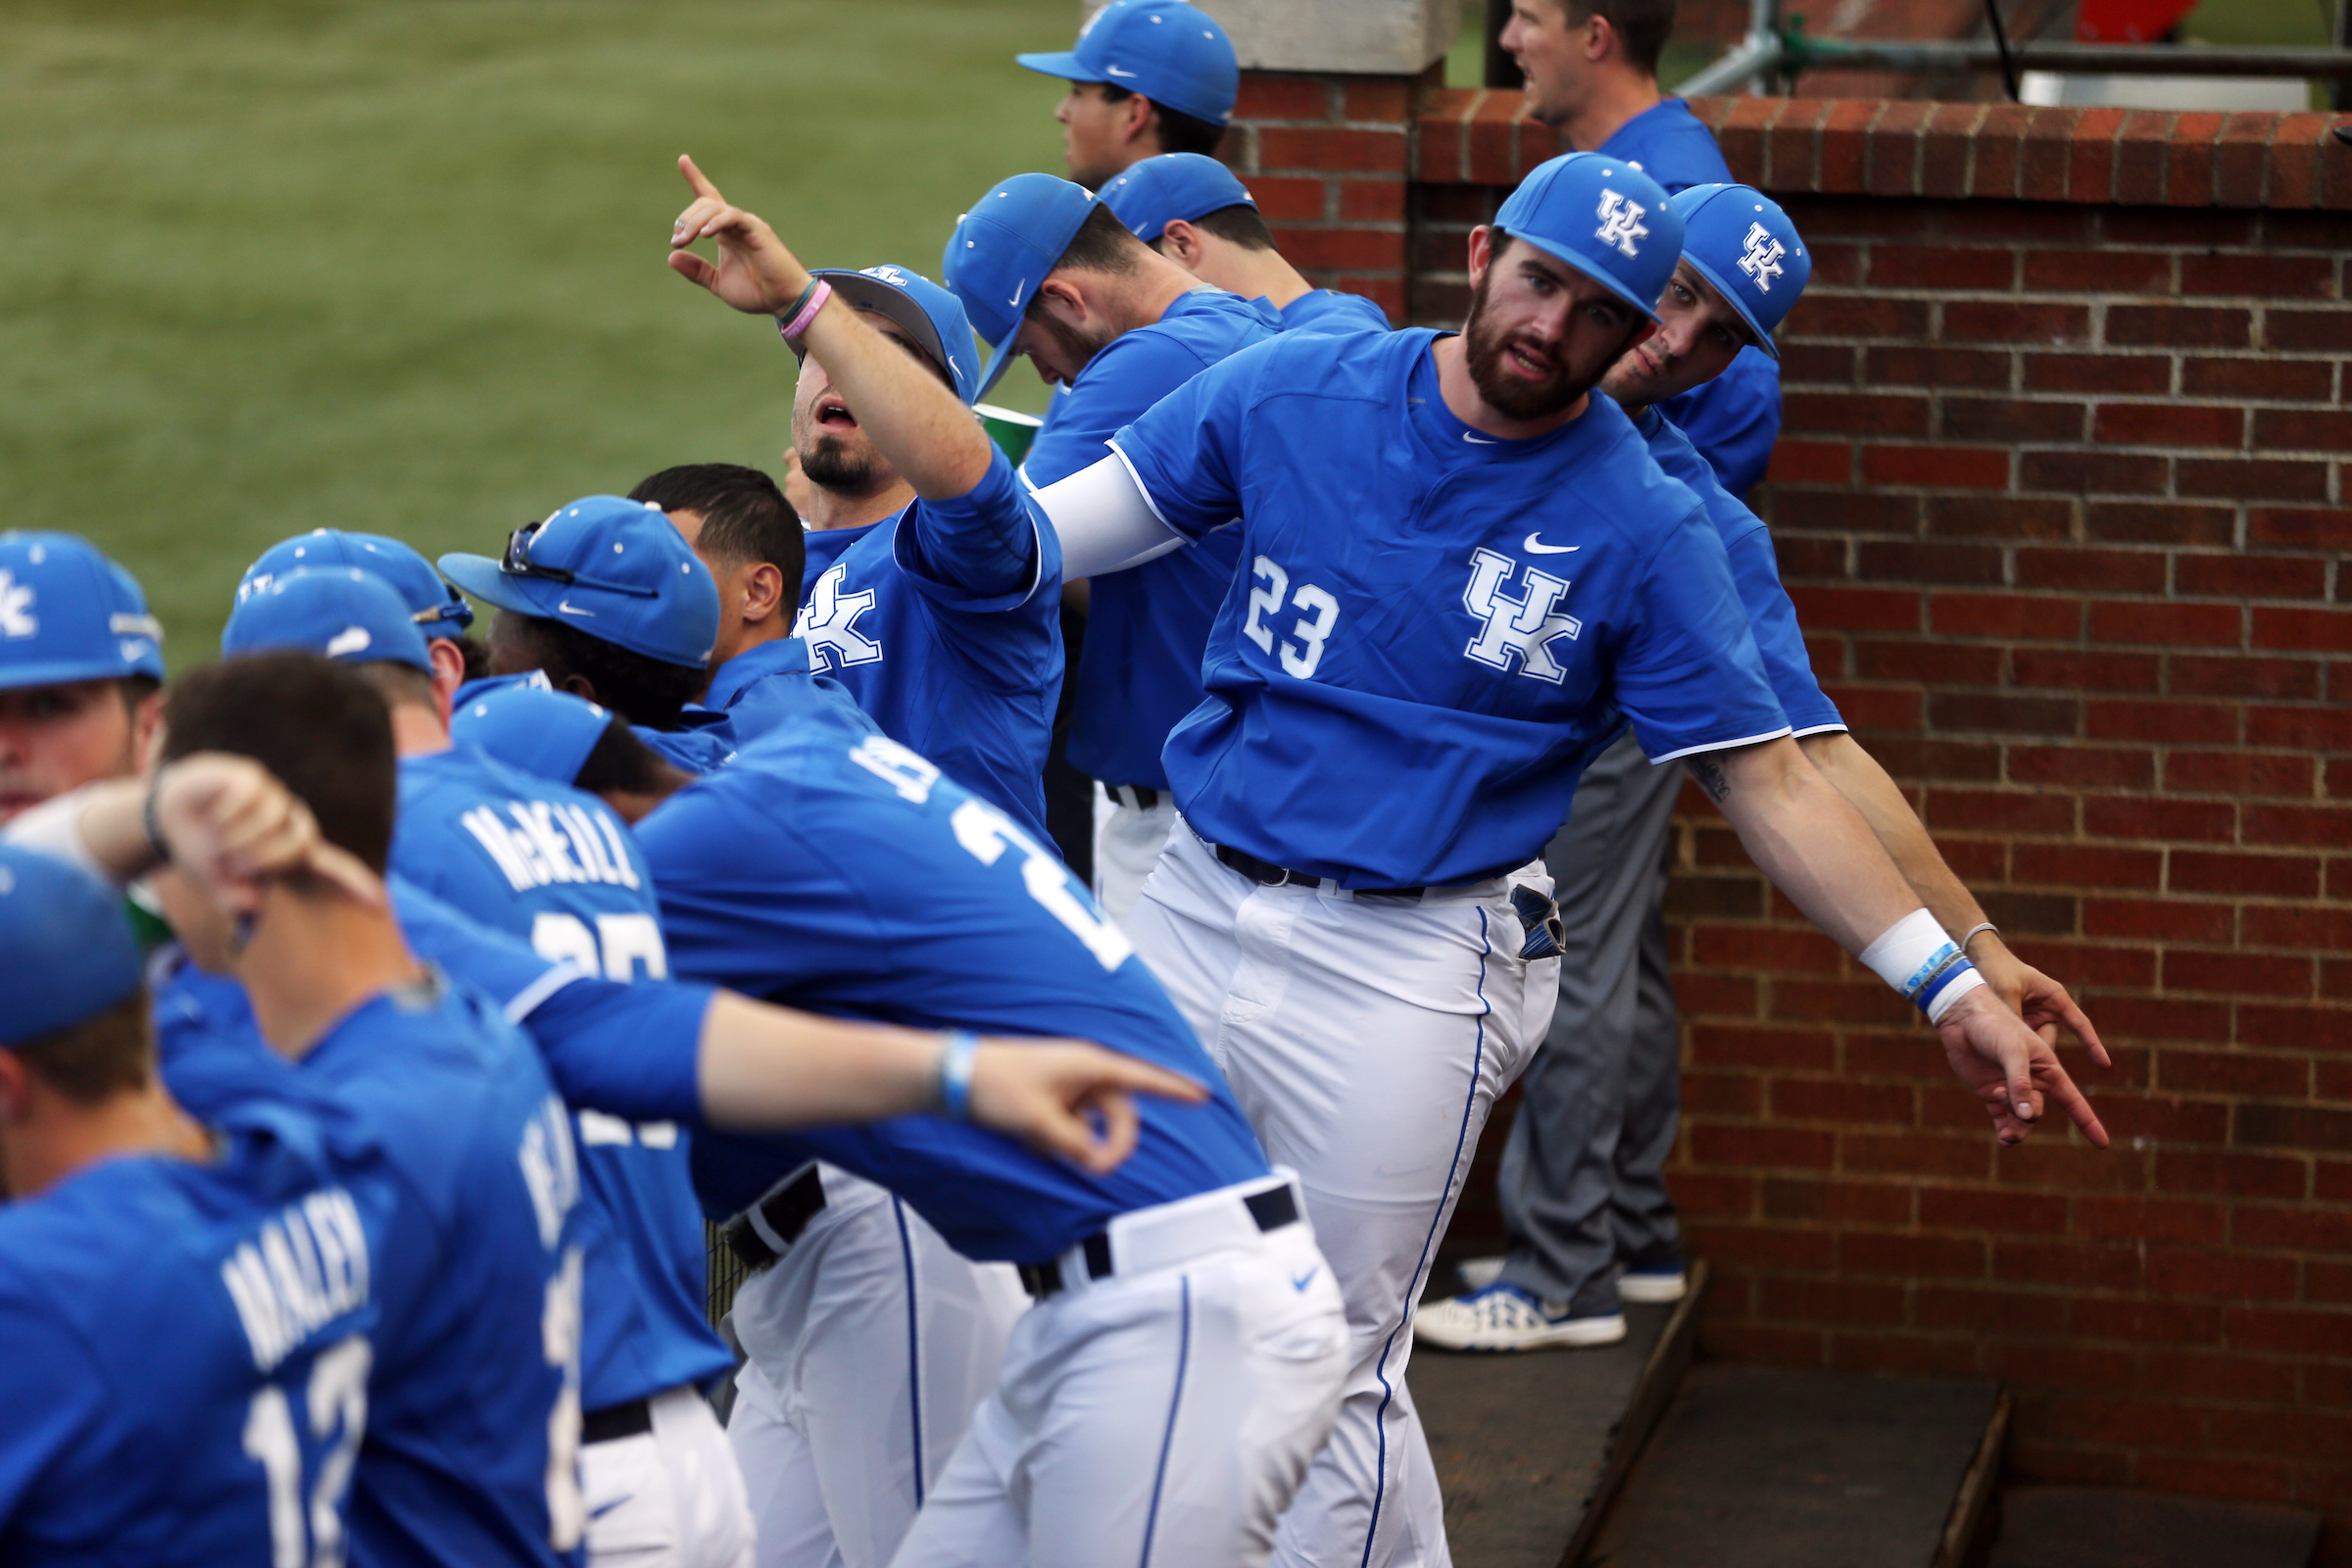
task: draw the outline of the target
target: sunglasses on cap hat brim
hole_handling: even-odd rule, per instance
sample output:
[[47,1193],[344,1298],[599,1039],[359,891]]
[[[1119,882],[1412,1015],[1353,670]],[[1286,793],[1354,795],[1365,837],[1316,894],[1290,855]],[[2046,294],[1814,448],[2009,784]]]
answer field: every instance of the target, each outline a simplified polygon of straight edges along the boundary
[[661,597],[658,590],[535,563],[529,557],[530,543],[544,525],[544,521],[532,521],[511,533],[500,566],[501,574],[552,581],[563,585],[591,588],[636,598],[652,600]]

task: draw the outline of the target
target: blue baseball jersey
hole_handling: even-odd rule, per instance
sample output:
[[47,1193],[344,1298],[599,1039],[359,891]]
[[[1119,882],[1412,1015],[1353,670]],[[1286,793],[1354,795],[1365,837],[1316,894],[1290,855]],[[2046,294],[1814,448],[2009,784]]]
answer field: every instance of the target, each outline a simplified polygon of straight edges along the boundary
[[1193,539],[1238,520],[1245,564],[1209,634],[1206,700],[1169,737],[1165,763],[1180,808],[1202,837],[1351,888],[1468,884],[1518,867],[1539,854],[1566,814],[1578,775],[1626,718],[1655,760],[1788,733],[1765,676],[1717,534],[1692,493],[1661,472],[1623,412],[1603,397],[1559,429],[1524,442],[1492,438],[1455,419],[1441,397],[1429,330],[1335,337],[1284,335],[1208,370],[1118,434],[1114,442],[1160,518]]
[[252,1106],[222,1120],[210,1162],[156,1156],[111,1157],[84,1167],[38,1197],[0,1207],[0,1561],[27,1568],[66,1563],[247,1568],[343,1560],[353,1464],[369,1424],[368,1383],[376,1352],[384,1226],[391,1198],[376,1152],[361,1143],[332,1148],[321,1129],[291,1106]]
[[645,725],[631,725],[632,732],[675,765],[687,771],[700,774],[716,770],[733,759],[740,741],[729,714],[695,705],[687,705],[672,727],[661,730]]
[[577,1564],[581,1525],[576,1464],[582,1256],[575,1221],[579,1180],[567,1117],[535,1052],[485,998],[443,980],[376,996],[338,1021],[299,1063],[269,1071],[253,1058],[258,1041],[243,991],[228,981],[182,972],[158,994],[159,1052],[166,1083],[176,1101],[206,1121],[232,1116],[244,1097],[289,1101],[321,1120],[332,1137],[377,1147],[387,1167],[385,1217],[371,1280],[381,1315],[375,1335],[367,1425],[351,1494],[352,1562],[362,1568],[457,1563]]
[[881,732],[838,681],[811,673],[808,643],[789,635],[750,647],[717,667],[703,704],[726,714],[739,747],[780,726],[815,718],[844,722],[862,732]]
[[[1168,788],[1159,754],[1168,733],[1201,699],[1200,657],[1210,622],[1238,565],[1238,544],[1220,540],[1095,580],[1090,589],[1087,633],[1074,679],[1068,757],[1078,770],[1112,784]],[[1040,489],[1102,460],[1112,433],[1207,367],[1281,330],[1282,320],[1269,305],[1204,287],[1177,297],[1158,322],[1123,334],[1097,354],[1047,414],[1021,468],[1026,481]]]
[[1327,289],[1312,289],[1279,310],[1283,330],[1318,332],[1328,334],[1349,331],[1389,331],[1393,324],[1384,309],[1364,296]]
[[1769,530],[1764,521],[1729,492],[1690,442],[1655,406],[1635,414],[1634,422],[1662,470],[1696,494],[1723,541],[1739,594],[1768,678],[1794,735],[1845,729],[1841,715],[1821,688],[1812,666],[1793,606],[1780,578]]
[[969,495],[945,502],[917,500],[895,517],[856,528],[808,532],[804,596],[794,634],[808,647],[811,672],[835,678],[887,736],[936,759],[956,780],[998,805],[1042,838],[1046,834],[1043,775],[1064,665],[1059,620],[1061,559],[1058,536],[1032,507],[1007,458],[993,451],[990,471]]
[[965,1255],[980,1260],[1043,1261],[1101,1230],[1115,1215],[1263,1175],[1268,1165],[1235,1100],[1164,992],[1047,843],[895,741],[815,730],[777,733],[747,749],[732,768],[682,791],[641,824],[679,971],[744,993],[821,1012],[926,1028],[962,1027],[989,1034],[1076,1036],[1165,1066],[1213,1086],[1212,1098],[1195,1107],[1143,1099],[1141,1141],[1131,1159],[1100,1179],[970,1123],[927,1115],[774,1138],[697,1137],[695,1171],[709,1212],[731,1213],[804,1160],[817,1156],[897,1192]]
[[[392,865],[405,879],[483,924],[527,942],[541,956],[615,982],[666,978],[668,965],[654,890],[635,838],[608,807],[591,795],[512,769],[477,752],[454,750],[403,759]],[[604,1408],[719,1374],[732,1363],[706,1317],[706,1250],[682,1129],[673,1121],[635,1123],[585,1105],[574,1110],[586,1202],[582,1220],[588,1273],[582,1394],[588,1409]],[[675,1052],[675,1041],[647,1043],[647,1052]]]

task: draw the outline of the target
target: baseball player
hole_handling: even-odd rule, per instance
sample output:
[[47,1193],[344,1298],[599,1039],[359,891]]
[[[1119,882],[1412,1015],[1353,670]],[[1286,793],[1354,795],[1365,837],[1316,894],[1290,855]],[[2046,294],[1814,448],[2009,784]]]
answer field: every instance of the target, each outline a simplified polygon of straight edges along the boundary
[[[1493,1350],[1613,1342],[1624,1334],[1618,1300],[1673,1300],[1685,1288],[1679,1231],[1662,1173],[1675,1137],[1679,1065],[1678,1029],[1636,1026],[1646,988],[1668,986],[1661,906],[1676,779],[1630,748],[1634,765],[1618,765],[1614,747],[1585,772],[1569,821],[1546,853],[1569,934],[1561,974],[1562,1002],[1545,1044],[1521,1079],[1522,1107],[1506,1145],[1499,1193],[1513,1252],[1461,1266],[1469,1294],[1416,1313],[1415,1335],[1440,1347]],[[1670,199],[1684,222],[1684,256],[1658,304],[1661,330],[1610,368],[1600,384],[1630,416],[1661,469],[1697,494],[1722,538],[1770,682],[1802,751],[1862,815],[1925,903],[2006,1004],[2034,1021],[2063,1021],[2105,1063],[2095,1031],[2062,987],[2017,960],[1943,860],[1900,791],[1847,733],[1841,716],[1819,687],[1762,520],[1729,493],[1658,405],[1721,372],[1746,347],[1776,354],[1771,334],[1802,291],[1810,267],[1801,239],[1776,202],[1744,185],[1690,187]]]
[[[352,567],[283,574],[239,602],[221,636],[224,657],[282,647],[329,654],[357,667],[388,702],[399,755],[400,802],[391,864],[408,881],[486,925],[527,941],[543,956],[614,981],[666,978],[668,967],[651,883],[631,834],[601,801],[451,745],[447,726],[450,693],[406,607],[386,582]],[[732,1368],[732,1359],[704,1317],[706,1250],[680,1128],[670,1120],[633,1123],[600,1110],[574,1107],[574,1130],[587,1215],[582,1334],[582,1467],[592,1561],[657,1560],[682,1568],[730,1568],[751,1562],[752,1523],[742,1484],[719,1426],[697,1387]]]
[[[1268,309],[1207,285],[1138,241],[1102,201],[1068,181],[1034,172],[1008,178],[987,192],[959,221],[946,248],[942,273],[992,349],[983,387],[1025,353],[1048,381],[1062,386],[1033,441],[1020,472],[1030,487],[1052,483],[1102,458],[1108,435],[1208,366],[1274,333],[1280,323]],[[1189,559],[1168,558],[1090,587],[1087,635],[1074,677],[1068,754],[1072,766],[1102,783],[1109,803],[1099,814],[1092,865],[1099,897],[1113,919],[1123,918],[1166,839],[1175,815],[1157,755],[1169,729],[1200,701],[1200,654],[1210,615],[1228,587],[1237,562],[1222,541]]]
[[1274,1157],[1296,1164],[1348,1303],[1355,1360],[1342,1420],[1283,1526],[1286,1559],[1444,1560],[1435,1475],[1401,1381],[1414,1302],[1492,1099],[1515,1076],[1548,1021],[1552,971],[1521,957],[1524,930],[1507,880],[1549,838],[1582,767],[1626,718],[1652,757],[1689,764],[1766,870],[1810,915],[1939,1023],[1950,1060],[2009,1140],[2022,1137],[2048,1094],[2103,1144],[2104,1134],[2047,1045],[1992,999],[1852,810],[1802,759],[1762,670],[1718,535],[1690,492],[1661,473],[1615,404],[1587,395],[1602,370],[1655,329],[1651,310],[1679,260],[1681,223],[1655,183],[1616,159],[1575,154],[1540,166],[1471,241],[1474,305],[1463,333],[1283,337],[1208,370],[1114,438],[1114,457],[1040,494],[1075,567],[1093,572],[1238,520],[1248,568],[1221,610],[1207,653],[1208,701],[1171,735],[1165,760],[1184,818],[1131,921],[1141,951],[1212,1047]]
[[0,823],[90,778],[131,770],[150,737],[161,706],[162,633],[135,579],[85,542],[71,534],[0,531]]
[[555,688],[569,691],[626,716],[645,740],[678,766],[700,773],[724,764],[738,744],[729,718],[699,704],[710,682],[709,662],[720,630],[719,598],[710,572],[656,504],[593,495],[556,510],[545,520],[514,531],[500,560],[454,552],[438,559],[440,572],[460,588],[499,610],[487,640],[492,671],[500,676],[541,672]]
[[344,1557],[353,1458],[368,1429],[368,1379],[378,1348],[403,1334],[378,1318],[385,1291],[384,1215],[394,1199],[377,1152],[289,1106],[257,1106],[221,1119],[207,1138],[168,1098],[158,1078],[139,950],[117,896],[75,867],[11,844],[0,847],[0,1559],[26,1567],[98,1561],[265,1567]]
[[[315,1444],[330,1444],[366,1420],[353,1468],[347,1449],[333,1470],[351,1476],[351,1555],[368,1563],[576,1563],[583,1521],[577,1475],[581,1244],[572,1219],[578,1179],[567,1123],[535,1052],[484,1002],[417,963],[384,904],[314,873],[250,880],[205,890],[183,868],[166,867],[153,882],[186,956],[207,972],[234,979],[258,1033],[290,1068],[272,1098],[291,1099],[381,1148],[395,1198],[368,1259],[368,1292],[381,1310],[365,1378],[310,1387],[297,1410]],[[311,655],[270,654],[204,668],[175,682],[167,707],[163,765],[199,752],[250,757],[285,782],[328,843],[380,877],[393,836],[396,783],[392,731],[381,700],[358,674]],[[276,1284],[271,1322],[290,1337],[329,1313],[301,1251]],[[263,1430],[264,1416],[247,1429],[246,1452],[278,1464],[291,1438]],[[281,1505],[300,1513],[311,1506],[296,1487]],[[227,1110],[188,1100],[200,1117]]]
[[[1526,75],[1525,113],[1560,131],[1572,146],[1628,161],[1672,194],[1695,184],[1730,182],[1732,175],[1712,135],[1681,99],[1661,96],[1656,78],[1659,56],[1673,27],[1675,0],[1518,0],[1500,40]],[[1777,360],[1750,345],[1719,378],[1669,401],[1664,412],[1687,433],[1734,496],[1744,496],[1763,477],[1781,423],[1781,396]]]
[[1018,54],[1020,66],[1072,83],[1054,115],[1064,129],[1064,150],[1069,178],[1093,191],[1141,159],[1164,153],[1215,153],[1239,96],[1239,68],[1233,46],[1221,26],[1203,11],[1181,0],[1112,0],[1088,19],[1071,52]]
[[1249,191],[1223,163],[1198,154],[1174,153],[1140,161],[1102,186],[1102,200],[1136,236],[1202,280],[1249,300],[1262,300],[1279,311],[1284,330],[1390,330],[1387,312],[1366,297],[1314,287],[1281,255]]
[[[909,269],[888,266],[811,273],[808,296],[781,324],[802,364],[793,406],[793,437],[808,491],[807,560],[798,628],[813,671],[837,679],[887,735],[935,758],[954,775],[1042,834],[1046,815],[1042,778],[1062,671],[1059,558],[1026,507],[1008,461],[987,468],[930,465],[896,411],[879,406],[869,373],[843,357],[879,337],[883,351],[922,367],[968,411],[956,416],[956,449],[966,460],[995,453],[968,407],[982,388],[969,323],[953,295]],[[802,337],[803,318],[837,298],[870,330],[837,347]],[[683,160],[689,185],[702,195],[711,187]]]
[[807,555],[799,519],[770,477],[757,469],[722,463],[671,466],[633,487],[627,499],[661,507],[710,571],[720,593],[722,611],[705,707],[726,713],[741,744],[798,716],[812,703],[821,703],[870,729],[872,725],[839,682],[810,671],[808,643],[792,635]]

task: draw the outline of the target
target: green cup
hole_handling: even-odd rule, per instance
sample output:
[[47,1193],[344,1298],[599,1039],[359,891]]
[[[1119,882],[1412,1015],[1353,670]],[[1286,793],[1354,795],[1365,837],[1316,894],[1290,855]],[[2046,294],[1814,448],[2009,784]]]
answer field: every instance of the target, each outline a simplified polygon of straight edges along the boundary
[[1042,421],[1038,417],[985,403],[973,405],[988,433],[1016,467],[1024,461]]

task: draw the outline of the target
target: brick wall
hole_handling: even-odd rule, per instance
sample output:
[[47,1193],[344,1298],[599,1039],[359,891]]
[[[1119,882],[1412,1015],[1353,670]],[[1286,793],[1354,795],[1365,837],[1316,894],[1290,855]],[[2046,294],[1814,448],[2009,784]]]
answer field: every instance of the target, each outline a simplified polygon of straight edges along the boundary
[[[2085,1072],[2117,1146],[2103,1154],[2053,1129],[2002,1152],[1907,1011],[1765,886],[1721,819],[1688,792],[1672,909],[1686,1038],[1686,1125],[1672,1179],[1717,1280],[1705,1344],[1740,1359],[2000,1377],[2021,1395],[2014,1473],[2295,1502],[2330,1513],[2326,1561],[2352,1562],[2352,155],[2324,117],[2019,109],[2006,105],[1734,98],[1701,104],[1737,172],[1783,197],[1815,250],[1814,284],[1784,330],[1787,424],[1760,495],[1826,684],[2023,955],[2075,987],[2119,1057],[2114,1073]],[[1459,319],[1463,234],[1557,138],[1517,119],[1517,95],[1420,86],[1408,145],[1414,177],[1381,243],[1406,248],[1414,318]],[[1457,1219],[1456,1244],[1492,1241],[1485,1176]],[[1324,178],[1320,221],[1344,232],[1334,191],[1376,172],[1354,163]]]

